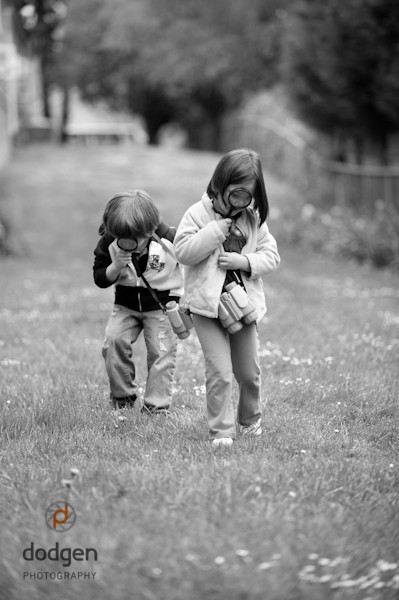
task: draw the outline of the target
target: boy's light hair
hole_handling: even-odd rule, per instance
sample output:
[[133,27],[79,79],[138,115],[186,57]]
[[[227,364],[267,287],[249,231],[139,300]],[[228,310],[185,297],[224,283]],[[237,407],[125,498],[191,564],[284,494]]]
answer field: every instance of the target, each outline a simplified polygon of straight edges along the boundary
[[103,221],[99,229],[100,236],[106,233],[111,235],[116,238],[136,238],[152,234],[159,224],[161,219],[157,208],[149,195],[144,190],[136,189],[115,194],[108,202],[105,208],[103,216]]

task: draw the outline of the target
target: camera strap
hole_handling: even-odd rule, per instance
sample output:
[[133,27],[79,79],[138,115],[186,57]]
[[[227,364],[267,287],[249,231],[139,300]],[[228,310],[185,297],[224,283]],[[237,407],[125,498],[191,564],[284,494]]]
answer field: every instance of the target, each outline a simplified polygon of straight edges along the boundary
[[137,258],[133,253],[131,259],[132,261],[138,276],[142,279],[145,285],[153,298],[161,308],[162,312],[166,314],[166,308],[159,299],[155,291],[151,286],[141,271]]
[[152,236],[152,238],[156,240],[162,247],[165,251],[167,253],[173,258],[176,259],[171,251],[165,244],[162,240],[162,238],[156,233],[158,232],[154,232]]

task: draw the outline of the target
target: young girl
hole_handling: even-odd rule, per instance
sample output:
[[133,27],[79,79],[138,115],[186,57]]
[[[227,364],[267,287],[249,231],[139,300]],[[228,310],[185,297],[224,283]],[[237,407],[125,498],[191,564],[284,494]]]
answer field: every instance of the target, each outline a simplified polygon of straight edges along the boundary
[[233,374],[239,385],[239,396],[237,417],[242,433],[252,435],[261,435],[261,374],[258,357],[258,336],[256,323],[245,324],[235,333],[229,333],[219,318],[220,297],[227,284],[235,280],[244,288],[257,315],[257,322],[266,314],[266,307],[261,276],[277,269],[280,260],[275,239],[270,233],[266,224],[269,207],[259,155],[254,150],[238,149],[226,154],[218,164],[207,189],[201,200],[189,208],[179,225],[174,242],[176,257],[184,266],[184,299],[181,304],[192,312],[195,328],[205,357],[207,410],[210,434],[213,446],[231,445],[236,435],[235,423],[231,398]]
[[162,223],[157,208],[146,192],[138,189],[114,195],[107,203],[99,231],[101,238],[95,250],[94,281],[100,287],[105,288],[115,284],[115,303],[105,331],[105,339],[102,351],[109,380],[111,401],[115,408],[132,407],[137,397],[137,385],[135,381],[135,367],[133,359],[133,345],[143,330],[147,352],[147,363],[148,373],[142,412],[168,414],[172,393],[172,387],[176,358],[176,338],[168,319],[151,293],[143,283],[142,274],[156,292],[157,299],[164,305],[171,300],[179,301],[183,291],[183,284],[181,271],[173,253],[174,229]]

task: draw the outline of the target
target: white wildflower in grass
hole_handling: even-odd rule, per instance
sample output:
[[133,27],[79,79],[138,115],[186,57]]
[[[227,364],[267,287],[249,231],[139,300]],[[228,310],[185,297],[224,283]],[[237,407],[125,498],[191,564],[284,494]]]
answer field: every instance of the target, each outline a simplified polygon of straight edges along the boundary
[[396,570],[398,567],[398,563],[390,563],[384,560],[378,560],[377,563],[377,568],[381,571],[387,571]]
[[72,480],[64,479],[61,480],[61,485],[66,488],[71,489],[73,483]]
[[21,365],[21,361],[20,361],[16,359],[5,359],[0,362],[1,367],[2,366],[17,366]]
[[185,556],[185,560],[189,562],[194,562],[198,560],[198,556],[189,553]]
[[76,467],[72,467],[70,470],[70,473],[72,478],[81,476],[80,475],[80,470],[77,468]]
[[245,549],[237,549],[236,551],[236,555],[241,558],[245,558],[249,556],[249,551]]
[[288,497],[289,496],[294,499],[294,498],[298,497],[297,496],[296,492],[292,491],[289,491],[288,493]]
[[341,557],[337,557],[335,558],[330,560],[330,568],[334,568],[334,567],[339,565],[345,562],[345,559]]
[[153,569],[152,567],[151,573],[154,578],[158,578],[161,577],[162,573],[162,569],[155,567]]
[[310,554],[309,559],[314,561],[314,564],[304,566],[302,570],[298,573],[299,578],[309,583],[319,583],[328,584],[331,589],[349,589],[370,590],[368,589],[381,590],[387,588],[399,589],[399,574],[396,572],[399,567],[398,563],[394,562],[389,562],[382,559],[378,560],[375,567],[370,568],[367,573],[357,578],[353,577],[348,573],[338,574],[334,567],[348,562],[348,559],[337,557],[335,559],[321,558],[316,554]]
[[319,577],[319,582],[322,583],[326,583],[330,582],[333,578],[333,575],[331,574],[326,574]]
[[226,560],[223,556],[218,556],[214,559],[214,563],[218,566],[222,566],[221,565],[225,564]]
[[274,565],[274,563],[270,562],[263,562],[259,564],[257,568],[258,570],[263,571],[267,570],[273,567]]
[[118,416],[118,420],[121,422],[127,421],[126,420],[127,417],[123,415],[119,415],[121,416]]

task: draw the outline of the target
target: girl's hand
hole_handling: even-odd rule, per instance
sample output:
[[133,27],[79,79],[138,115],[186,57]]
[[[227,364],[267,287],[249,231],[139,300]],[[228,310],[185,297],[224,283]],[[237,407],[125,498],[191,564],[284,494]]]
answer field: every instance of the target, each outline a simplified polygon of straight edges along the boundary
[[233,220],[230,218],[224,218],[216,221],[222,232],[225,236],[226,237],[228,237]]
[[249,270],[249,264],[248,259],[244,256],[238,253],[234,252],[226,252],[220,254],[218,261],[219,267],[226,270],[235,270],[239,269],[245,271]]

